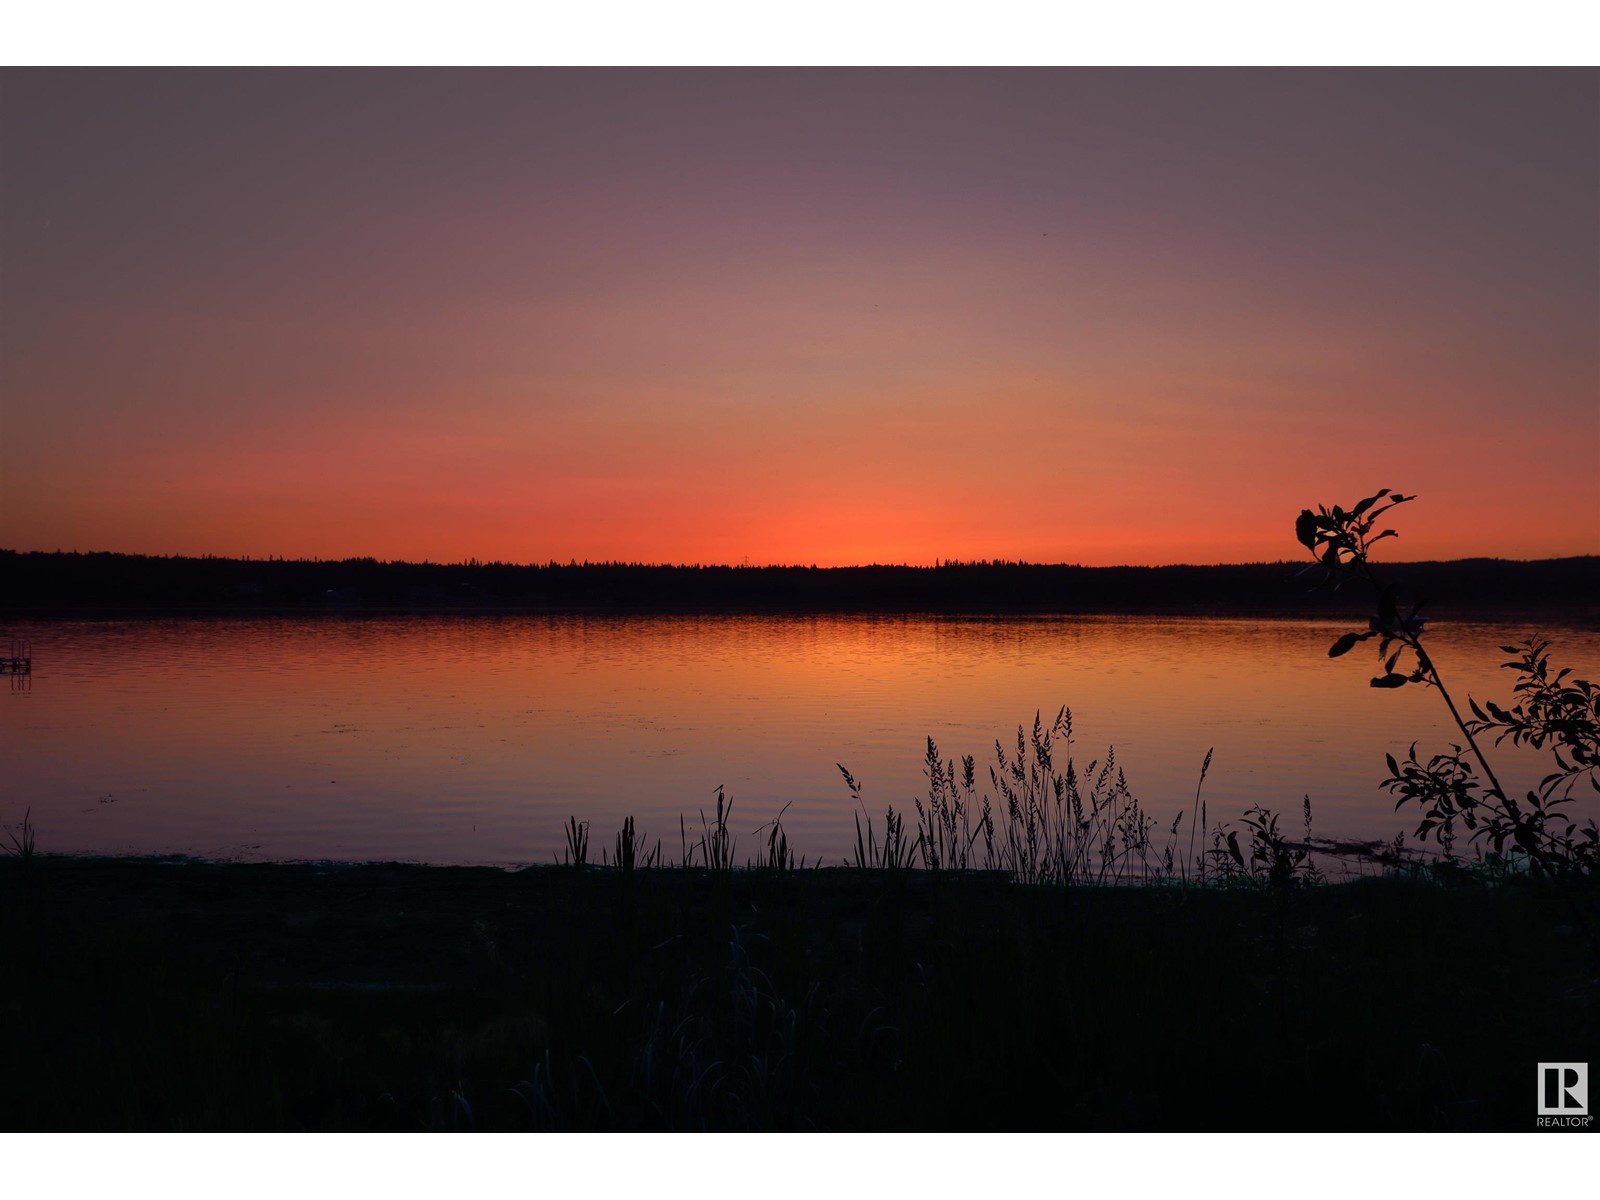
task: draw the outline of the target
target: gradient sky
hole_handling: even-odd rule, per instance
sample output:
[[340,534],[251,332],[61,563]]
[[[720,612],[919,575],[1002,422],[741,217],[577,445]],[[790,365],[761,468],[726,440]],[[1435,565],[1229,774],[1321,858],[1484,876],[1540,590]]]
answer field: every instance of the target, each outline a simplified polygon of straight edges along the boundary
[[0,547],[195,554],[460,559],[846,563],[998,557],[1093,564],[1292,559],[1295,512],[1393,487],[1416,493],[1388,558],[1600,553],[1600,70],[630,70],[0,71]]

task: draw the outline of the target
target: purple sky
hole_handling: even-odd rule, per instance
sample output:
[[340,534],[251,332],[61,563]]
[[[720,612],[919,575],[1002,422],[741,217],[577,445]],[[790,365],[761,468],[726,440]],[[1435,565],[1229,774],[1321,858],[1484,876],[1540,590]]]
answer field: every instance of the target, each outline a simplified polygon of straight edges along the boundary
[[1600,73],[1593,70],[672,70],[0,71],[0,544],[14,548],[384,557],[846,562],[1002,557],[1093,562],[1211,561],[1292,557],[1294,512],[1392,487],[1416,493],[1395,556],[1600,553]]

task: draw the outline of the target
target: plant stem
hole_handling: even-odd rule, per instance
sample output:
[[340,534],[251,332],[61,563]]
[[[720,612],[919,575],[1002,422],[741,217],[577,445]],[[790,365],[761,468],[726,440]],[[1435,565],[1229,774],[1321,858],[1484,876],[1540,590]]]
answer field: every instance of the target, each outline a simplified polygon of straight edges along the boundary
[[1415,634],[1406,637],[1407,642],[1418,656],[1419,666],[1428,673],[1432,682],[1444,700],[1454,720],[1466,739],[1485,774],[1496,796],[1504,803],[1513,819],[1521,820],[1520,809],[1512,798],[1506,793],[1443,682],[1438,669],[1421,645]]

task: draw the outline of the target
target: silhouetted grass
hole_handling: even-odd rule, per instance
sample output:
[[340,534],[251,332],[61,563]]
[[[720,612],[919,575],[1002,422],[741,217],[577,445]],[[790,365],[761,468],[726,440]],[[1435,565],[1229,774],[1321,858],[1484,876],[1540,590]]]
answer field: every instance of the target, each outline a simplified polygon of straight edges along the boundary
[[633,817],[629,816],[625,820],[622,829],[617,833],[612,857],[608,858],[602,849],[602,865],[615,867],[626,875],[639,868],[648,869],[659,867],[661,860],[661,847],[659,838],[654,849],[641,853],[644,842],[636,833]]
[[[1180,830],[1186,813],[1179,809],[1158,845],[1159,824],[1132,790],[1112,748],[1080,771],[1072,749],[1072,712],[1064,705],[1048,726],[1037,713],[1031,728],[1018,725],[1014,751],[995,740],[995,760],[987,769],[989,788],[978,789],[976,758],[943,759],[933,738],[927,739],[924,773],[928,780],[927,797],[914,800],[916,824],[910,834],[891,805],[884,818],[884,842],[879,846],[870,817],[863,837],[863,785],[842,763],[838,767],[858,808],[853,866],[901,869],[916,866],[929,871],[1001,870],[1028,885],[1204,883],[1210,878],[1266,880],[1281,884],[1319,880],[1313,862],[1309,795],[1303,801],[1305,842],[1292,843],[1279,831],[1277,815],[1258,807],[1244,814],[1242,831],[1226,823],[1212,829],[1200,793],[1213,756],[1209,750],[1201,764],[1187,851]],[[1200,849],[1195,851],[1195,824],[1200,827]],[[1238,843],[1241,832],[1250,836],[1247,848]]]
[[36,830],[31,821],[31,805],[25,811],[22,821],[16,829],[6,831],[5,844],[0,846],[0,852],[15,858],[24,864],[32,862],[36,849]]

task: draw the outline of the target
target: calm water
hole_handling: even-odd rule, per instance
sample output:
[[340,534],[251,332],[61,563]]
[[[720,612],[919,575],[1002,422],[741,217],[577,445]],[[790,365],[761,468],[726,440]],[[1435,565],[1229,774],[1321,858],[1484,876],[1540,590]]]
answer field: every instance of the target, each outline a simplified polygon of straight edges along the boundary
[[[1331,662],[1325,651],[1345,623],[1163,618],[558,617],[44,622],[13,627],[34,642],[35,673],[0,695],[5,770],[0,820],[13,826],[31,804],[41,851],[174,852],[249,858],[413,859],[451,864],[550,861],[569,813],[592,822],[595,857],[627,814],[677,858],[680,812],[695,817],[721,783],[733,797],[739,857],[755,853],[755,829],[792,801],[784,823],[798,852],[839,861],[853,840],[852,803],[834,763],[851,768],[873,813],[922,793],[925,738],[934,736],[944,757],[976,754],[984,779],[996,736],[1011,744],[1018,723],[1071,706],[1079,765],[1113,745],[1135,793],[1163,824],[1191,802],[1202,756],[1217,748],[1205,791],[1214,821],[1259,803],[1287,811],[1297,827],[1302,794],[1311,794],[1318,834],[1383,837],[1414,826],[1377,787],[1386,750],[1402,755],[1412,739],[1441,749],[1451,733],[1437,695],[1417,687],[1382,693],[1366,686],[1374,662],[1361,650]],[[1495,647],[1529,632],[1519,625],[1439,625],[1434,654],[1457,693],[1506,699],[1512,679]],[[1592,678],[1600,666],[1600,631],[1548,628],[1561,662]],[[1507,775],[1527,787],[1540,763],[1503,754]]]

